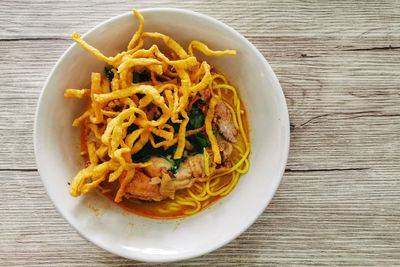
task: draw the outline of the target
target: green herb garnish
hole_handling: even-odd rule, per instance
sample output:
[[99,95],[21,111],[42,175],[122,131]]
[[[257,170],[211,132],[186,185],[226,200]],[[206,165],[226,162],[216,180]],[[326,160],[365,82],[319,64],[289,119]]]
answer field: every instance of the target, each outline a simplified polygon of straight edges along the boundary
[[197,153],[202,153],[204,148],[208,147],[210,143],[209,144],[209,140],[207,136],[201,133],[197,133],[188,137],[187,138],[189,142],[193,145]]
[[153,148],[149,141],[142,149],[133,155],[132,156],[132,161],[135,162],[145,162],[149,160],[152,156],[165,156],[166,153],[165,152],[162,148]]
[[204,124],[204,115],[200,108],[194,105],[191,110],[189,116],[189,125],[191,129],[196,129],[202,127]]
[[133,72],[133,83],[139,83],[149,81],[151,80],[151,76],[150,73],[146,72],[139,73],[137,72]]
[[111,67],[107,67],[107,65],[104,69],[105,76],[106,76],[109,81],[112,81],[113,77],[114,79],[114,74]]
[[178,132],[180,127],[180,124],[178,123],[173,123],[171,119],[170,118],[167,122],[167,124],[171,125],[174,129],[175,132]]
[[173,160],[171,156],[171,158],[167,158],[167,159],[172,165],[170,169],[167,171],[171,171],[175,176],[179,168],[181,163],[187,159],[187,157],[186,156],[182,156],[182,158]]
[[179,168],[180,164],[182,160],[183,159],[175,159],[177,160],[172,160],[172,162],[170,161],[172,164],[171,168],[167,171],[170,171],[175,175],[177,171]]

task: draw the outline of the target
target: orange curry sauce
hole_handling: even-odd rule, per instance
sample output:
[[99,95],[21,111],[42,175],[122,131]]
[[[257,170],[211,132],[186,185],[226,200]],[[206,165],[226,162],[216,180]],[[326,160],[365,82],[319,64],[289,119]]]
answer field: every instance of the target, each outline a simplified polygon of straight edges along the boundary
[[[132,198],[130,199],[123,198],[122,202],[116,203],[113,201],[119,185],[118,180],[112,183],[105,181],[101,184],[101,189],[99,189],[108,199],[124,209],[135,214],[150,218],[163,219],[171,219],[189,216],[185,212],[194,208],[191,206],[181,205],[181,208],[176,211],[167,211],[165,210],[168,203],[176,203],[175,200],[168,199],[157,202],[155,201],[144,201]],[[88,131],[86,120],[81,127],[81,147],[82,151],[87,152],[86,139],[89,129]],[[245,111],[241,116],[246,135],[249,137],[249,126],[247,116],[246,117],[247,112],[241,100],[241,109]],[[232,175],[228,173],[226,176],[220,177],[220,181],[218,185],[222,187],[230,182]],[[211,196],[206,206],[200,209],[203,210],[221,198],[221,196]],[[176,196],[184,197],[188,195],[187,190],[184,189],[176,192]],[[89,163],[88,154],[84,153],[83,157],[87,166]],[[233,158],[237,152],[234,149]]]

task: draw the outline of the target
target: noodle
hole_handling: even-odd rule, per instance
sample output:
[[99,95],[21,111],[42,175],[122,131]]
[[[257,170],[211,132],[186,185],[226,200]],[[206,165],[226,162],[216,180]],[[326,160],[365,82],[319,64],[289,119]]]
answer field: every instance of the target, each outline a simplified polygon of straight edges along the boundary
[[[203,145],[198,152],[204,161],[204,176],[192,182],[168,199],[146,205],[157,217],[176,217],[194,214],[209,206],[218,199],[232,192],[242,174],[248,172],[250,166],[248,158],[250,151],[245,113],[235,87],[230,84],[225,76],[217,72],[205,61],[199,62],[194,55],[194,49],[207,56],[236,55],[236,50],[214,51],[202,42],[195,40],[190,43],[187,51],[178,43],[169,36],[156,32],[144,32],[144,17],[136,10],[132,11],[139,22],[138,28],[131,39],[126,50],[114,56],[106,56],[97,49],[84,41],[75,31],[71,36],[74,41],[97,58],[110,66],[105,69],[105,77],[98,73],[92,72],[90,89],[66,89],[63,96],[67,98],[89,98],[89,104],[86,111],[72,122],[72,126],[82,126],[81,140],[82,154],[87,160],[87,165],[72,180],[70,190],[71,196],[78,196],[97,188],[110,197],[117,203],[126,203],[126,194],[132,187],[141,171],[153,163],[145,152],[150,149],[157,151],[171,151],[168,160],[180,163],[187,158],[187,147],[194,147],[190,140],[207,138],[207,145]],[[221,167],[225,159],[220,146],[221,135],[216,132],[215,119],[219,101],[226,106],[237,135],[237,143],[233,144],[233,154],[228,165]],[[144,39],[160,39],[170,51],[163,53],[155,43],[149,48],[144,48]],[[150,186],[160,184],[160,193],[166,181],[165,172],[159,177],[151,176]],[[196,107],[203,116],[203,120],[198,121],[201,125],[193,126],[192,114]],[[202,94],[208,90],[210,98],[206,99]],[[145,156],[138,161],[136,157],[142,154]],[[149,215],[149,210],[140,214]],[[112,189],[111,184],[116,185],[116,190]],[[136,208],[142,204],[135,203]]]

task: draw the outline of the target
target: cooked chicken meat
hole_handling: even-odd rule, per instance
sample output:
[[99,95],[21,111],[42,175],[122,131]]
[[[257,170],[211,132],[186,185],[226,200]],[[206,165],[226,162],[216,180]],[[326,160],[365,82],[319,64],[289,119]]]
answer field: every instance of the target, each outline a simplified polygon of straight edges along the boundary
[[[206,180],[205,161],[203,154],[197,154],[193,156],[190,156],[179,165],[179,167],[174,176],[170,171],[172,165],[170,161],[161,157],[151,157],[149,161],[153,163],[152,164],[144,168],[144,172],[136,171],[135,175],[131,182],[127,186],[126,191],[128,198],[129,196],[144,200],[150,200],[159,201],[166,198],[174,199],[176,190],[178,190],[191,187],[196,180],[202,181]],[[219,141],[223,161],[227,159],[232,151],[232,145],[226,141]],[[223,164],[217,169],[215,163],[210,162],[209,170],[211,175],[228,170]]]
[[148,176],[141,172],[137,170],[136,170],[135,174],[131,182],[127,185],[126,190],[126,196],[128,197],[132,197],[143,200],[152,201],[160,201],[165,198],[160,194],[160,189],[159,185],[151,183],[151,177]]
[[[191,187],[196,180],[203,181],[207,180],[204,154],[197,154],[190,156],[185,160],[181,162],[174,175],[170,171],[173,166],[171,161],[162,157],[154,156],[149,159],[152,164],[143,169],[144,173],[137,171],[134,177],[127,187],[126,192],[129,195],[138,199],[159,201],[166,198],[174,199],[176,190],[187,188]],[[225,104],[221,100],[216,104],[214,121],[222,135],[226,140],[219,138],[218,143],[222,159],[222,164],[218,166],[214,162],[209,162],[208,171],[209,169],[209,176],[226,171],[230,163],[228,161],[233,150],[231,142],[236,142],[237,131],[234,126],[231,114]]]
[[156,156],[152,157],[149,160],[152,164],[144,168],[144,171],[148,176],[153,177],[161,177],[162,173],[163,173],[169,170],[172,166],[171,162],[161,157],[154,157]]
[[216,105],[215,107],[215,111],[213,120],[218,129],[222,135],[225,139],[232,143],[236,143],[237,141],[236,137],[238,133],[237,130],[234,125],[231,113],[223,101],[219,101]]
[[232,144],[226,141],[222,140],[221,139],[218,143],[219,148],[221,155],[223,163],[224,162],[229,158],[232,153],[233,149],[233,148]]

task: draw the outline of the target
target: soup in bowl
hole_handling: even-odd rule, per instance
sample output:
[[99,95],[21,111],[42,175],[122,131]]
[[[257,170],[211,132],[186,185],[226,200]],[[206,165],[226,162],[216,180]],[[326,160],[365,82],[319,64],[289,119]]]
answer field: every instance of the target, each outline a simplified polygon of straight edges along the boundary
[[85,237],[106,250],[128,258],[146,261],[169,261],[185,259],[206,253],[227,243],[251,225],[267,206],[278,186],[284,171],[289,145],[289,122],[284,96],[273,71],[259,51],[242,36],[224,24],[204,15],[180,9],[147,9],[140,12],[125,14],[105,22],[92,30],[82,38],[76,32],[71,36],[78,44],[71,46],[61,58],[47,80],[39,102],[35,124],[35,150],[39,171],[50,197],[61,214]]

